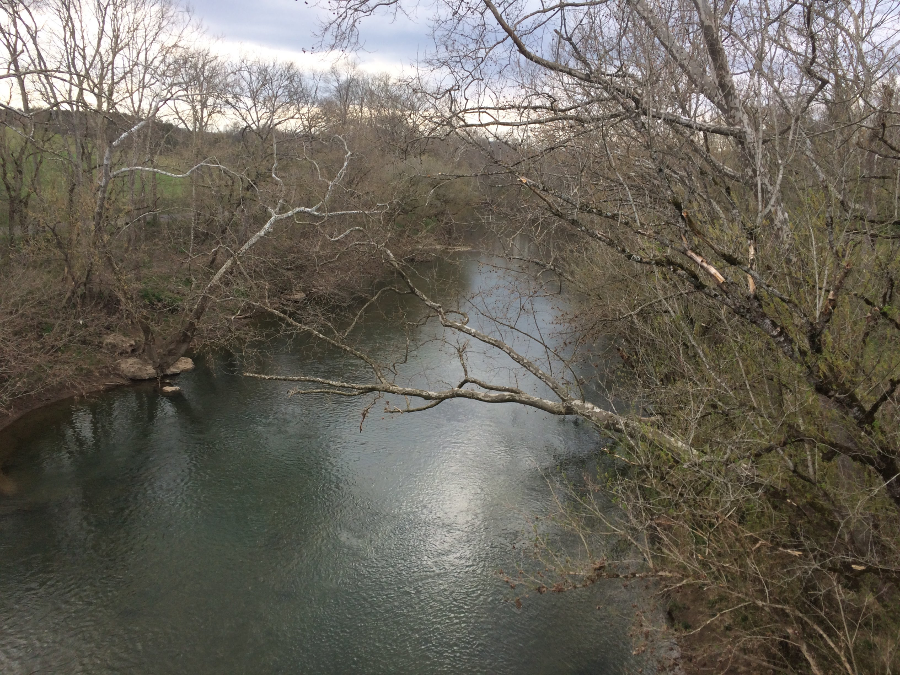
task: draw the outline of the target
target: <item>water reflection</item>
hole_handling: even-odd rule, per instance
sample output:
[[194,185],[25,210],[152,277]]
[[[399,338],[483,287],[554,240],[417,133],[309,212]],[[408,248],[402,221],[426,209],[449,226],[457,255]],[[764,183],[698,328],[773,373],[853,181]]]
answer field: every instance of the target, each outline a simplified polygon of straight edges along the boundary
[[[13,431],[21,444],[9,468],[20,493],[0,502],[0,672],[169,673],[443,673],[621,673],[630,664],[626,621],[596,607],[612,589],[543,596],[516,610],[495,572],[513,562],[512,545],[521,540],[527,517],[543,509],[548,495],[538,468],[591,453],[598,439],[589,431],[529,409],[452,401],[413,417],[370,416],[360,434],[360,401],[286,397],[289,385],[239,378],[240,362],[225,358],[181,377],[182,397],[162,398],[150,386],[112,392],[91,403],[61,405],[23,420]],[[327,377],[365,377],[365,372],[339,355],[319,352],[313,364],[297,349],[272,353],[264,367],[283,372],[314,371]],[[473,263],[444,270],[440,290],[445,299],[485,287],[497,274]],[[408,366],[415,377],[452,381],[455,366],[434,342],[420,350]],[[363,325],[360,339],[385,354],[395,347],[402,329],[387,315]]]

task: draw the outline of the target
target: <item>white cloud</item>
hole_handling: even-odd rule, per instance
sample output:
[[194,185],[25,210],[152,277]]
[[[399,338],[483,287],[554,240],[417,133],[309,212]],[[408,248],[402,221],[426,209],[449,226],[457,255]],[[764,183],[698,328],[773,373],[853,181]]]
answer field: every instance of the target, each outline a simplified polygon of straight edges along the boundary
[[[321,23],[322,11],[301,0],[257,0],[249,7],[245,0],[186,0],[195,17],[203,23],[209,36],[214,39],[213,49],[230,58],[240,58],[248,55],[265,59],[277,58],[292,61],[305,70],[323,70],[346,55],[339,52],[315,50],[318,43],[316,33]],[[382,16],[369,18],[363,25],[362,40],[365,48],[351,56],[362,70],[369,72],[386,72],[396,75],[402,74],[404,68],[413,62],[428,42],[427,28],[414,18],[399,14],[395,17]]]
[[381,58],[376,54],[350,55],[336,51],[301,51],[269,46],[257,43],[219,39],[210,41],[209,46],[213,51],[230,60],[260,59],[266,61],[274,60],[292,62],[302,70],[308,72],[324,71],[340,61],[350,59],[356,62],[360,70],[370,73],[388,73],[395,76],[401,76],[408,68],[403,62]]

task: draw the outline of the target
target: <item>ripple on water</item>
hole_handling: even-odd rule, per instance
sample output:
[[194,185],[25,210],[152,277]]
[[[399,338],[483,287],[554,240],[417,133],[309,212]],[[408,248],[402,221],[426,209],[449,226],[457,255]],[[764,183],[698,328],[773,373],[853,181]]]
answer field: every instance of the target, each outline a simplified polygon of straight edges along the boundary
[[[0,505],[0,673],[461,673],[620,673],[630,664],[626,618],[595,608],[610,591],[599,585],[583,593],[549,594],[530,600],[518,611],[496,571],[515,562],[510,546],[526,534],[528,518],[545,507],[548,494],[539,468],[554,468],[561,458],[590,452],[597,440],[586,430],[511,405],[483,406],[455,400],[418,416],[390,417],[372,412],[360,434],[361,401],[287,398],[288,386],[236,377],[241,363],[230,357],[181,376],[182,396],[166,399],[149,386],[115,391],[89,403],[59,405],[17,431],[24,439],[9,471],[21,490]],[[283,352],[269,364],[289,373],[305,365],[324,376],[366,376],[333,354],[311,361]],[[444,355],[424,348],[417,355],[416,367],[450,379]],[[369,338],[378,350],[400,335],[398,326],[375,322]],[[486,274],[463,270],[454,293]]]

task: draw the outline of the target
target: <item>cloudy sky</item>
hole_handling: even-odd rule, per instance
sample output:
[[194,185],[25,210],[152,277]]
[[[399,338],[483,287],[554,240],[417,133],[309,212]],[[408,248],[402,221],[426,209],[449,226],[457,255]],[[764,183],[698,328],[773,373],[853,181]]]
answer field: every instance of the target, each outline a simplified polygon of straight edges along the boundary
[[[270,57],[289,58],[306,67],[322,67],[323,62],[333,60],[337,55],[310,55],[310,51],[317,46],[315,36],[321,11],[301,0],[186,0],[185,2],[202,22],[210,36],[218,38],[220,50],[231,55],[248,54]],[[393,20],[389,17],[377,17],[367,20],[363,25],[362,34],[365,50],[355,54],[354,58],[365,70],[398,72],[405,65],[415,61],[418,53],[428,46],[428,33],[426,23],[421,16],[410,18],[400,16]]]

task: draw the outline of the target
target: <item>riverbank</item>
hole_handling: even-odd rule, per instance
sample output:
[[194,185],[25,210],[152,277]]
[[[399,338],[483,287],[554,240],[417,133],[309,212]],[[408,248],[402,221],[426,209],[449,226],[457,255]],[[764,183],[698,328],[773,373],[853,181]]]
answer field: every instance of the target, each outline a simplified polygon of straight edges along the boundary
[[[10,292],[0,298],[0,431],[29,412],[65,399],[95,394],[131,382],[118,370],[117,361],[128,356],[137,356],[144,338],[115,295],[106,289],[73,301],[63,284],[58,283],[59,263],[53,255],[27,250],[0,270],[0,277]],[[303,306],[323,316],[366,299],[371,289],[387,272],[372,258],[331,269],[328,274],[313,274],[297,267],[296,257],[277,284],[270,284],[258,300],[277,303],[287,301],[292,312]],[[154,261],[152,270],[143,270],[136,298],[143,321],[149,322],[158,342],[179,330],[179,316],[196,303],[184,287],[183,270],[177,256],[157,247],[147,257]],[[238,300],[236,313],[229,303],[212,303],[192,340],[192,350],[234,346],[254,337],[254,330]],[[417,237],[402,237],[394,252],[413,262],[425,262],[440,256],[468,250],[452,233],[438,229]],[[132,347],[122,351],[106,341],[122,334]],[[34,257],[44,256],[46,265],[35,265]],[[0,448],[0,462],[7,454]]]
[[[38,409],[69,399],[76,399],[102,393],[111,389],[131,384],[131,381],[117,373],[109,365],[95,372],[85,374],[75,381],[56,385],[38,393],[27,395],[12,401],[6,411],[0,415],[0,433],[22,417]],[[0,461],[5,458],[5,453],[0,452]]]

